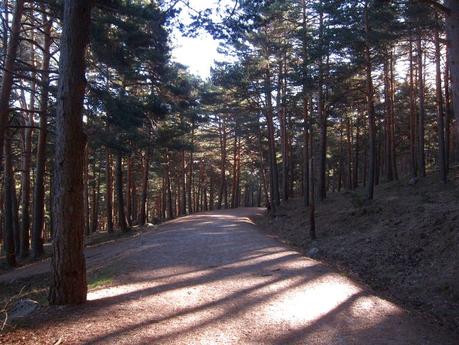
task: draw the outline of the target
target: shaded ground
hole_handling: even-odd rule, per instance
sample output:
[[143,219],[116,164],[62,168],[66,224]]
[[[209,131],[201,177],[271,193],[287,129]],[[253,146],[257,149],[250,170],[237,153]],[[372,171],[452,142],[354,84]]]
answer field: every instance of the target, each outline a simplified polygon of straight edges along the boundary
[[239,209],[200,214],[176,220],[160,227],[160,233],[146,233],[118,244],[102,246],[88,254],[90,267],[99,264],[117,270],[113,277],[113,286],[90,292],[88,304],[78,307],[43,307],[35,317],[0,337],[1,344],[53,344],[59,341],[64,344],[325,344],[426,344],[451,345],[456,343],[452,335],[423,319],[409,314],[401,308],[376,296],[372,292],[317,261],[305,258],[258,231],[248,217],[263,213],[263,209]]
[[[428,314],[458,333],[459,327],[459,192],[457,177],[451,176],[452,181],[447,185],[440,184],[436,178],[430,177],[422,180],[413,186],[406,181],[384,184],[377,187],[374,201],[370,202],[366,200],[364,190],[340,193],[330,193],[325,202],[317,206],[317,228],[318,240],[311,244],[309,237],[309,216],[301,200],[292,200],[281,206],[276,218],[265,217],[256,219],[260,226],[307,254],[312,248],[320,249],[315,257],[337,267],[359,281],[363,281],[379,292],[413,310]],[[457,175],[459,170],[454,171]]]

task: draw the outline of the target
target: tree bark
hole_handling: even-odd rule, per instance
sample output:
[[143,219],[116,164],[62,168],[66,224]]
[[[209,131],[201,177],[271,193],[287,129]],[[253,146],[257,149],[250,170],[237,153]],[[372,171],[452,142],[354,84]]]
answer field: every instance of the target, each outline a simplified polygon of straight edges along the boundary
[[445,153],[446,169],[448,173],[450,164],[451,140],[451,123],[453,116],[451,107],[450,86],[449,61],[449,54],[447,51],[446,56],[446,60],[444,73],[444,77],[445,111]]
[[112,162],[111,157],[109,152],[107,148],[106,157],[106,207],[107,229],[108,233],[112,233],[114,231],[113,228],[113,197],[112,166],[111,168]]
[[425,163],[425,141],[424,136],[425,130],[424,126],[425,118],[425,92],[423,66],[423,57],[422,40],[421,35],[422,34],[418,33],[417,42],[417,52],[418,74],[418,91],[419,103],[418,130],[418,145],[417,149],[418,157],[418,166],[419,174],[422,178],[426,176]]
[[268,65],[265,72],[265,89],[266,105],[265,114],[267,122],[268,136],[268,141],[269,147],[268,151],[270,171],[271,204],[272,212],[275,213],[278,205],[280,204],[279,191],[278,174],[276,154],[275,135],[274,130],[273,114],[272,97],[271,93],[272,89],[271,84],[271,77],[269,65]]
[[117,199],[118,221],[118,225],[119,229],[123,232],[127,232],[129,229],[127,223],[125,211],[125,207],[123,189],[123,185],[122,158],[121,153],[117,153],[116,160],[115,186]]
[[369,150],[368,169],[367,194],[367,199],[372,200],[374,196],[374,192],[376,163],[376,136],[375,119],[374,96],[374,90],[372,76],[372,64],[369,39],[370,26],[368,19],[368,3],[366,3],[364,15],[365,33],[366,37],[365,42],[365,58],[366,80],[366,87],[368,122],[369,143],[368,152]]
[[[451,97],[453,105],[453,111],[455,115],[459,114],[459,1],[455,0],[445,0],[444,4],[449,9],[449,13],[446,16],[446,28],[448,45],[449,65],[451,77],[451,91],[452,89]],[[456,137],[459,138],[459,121],[455,121],[456,131]],[[459,154],[459,148],[456,148],[456,153]],[[459,139],[456,145],[458,145]]]
[[445,144],[444,121],[444,117],[443,96],[442,91],[441,60],[441,56],[440,37],[439,30],[437,27],[434,34],[435,48],[436,79],[436,97],[437,119],[438,150],[438,161],[440,173],[440,178],[443,183],[447,183],[447,172],[446,159]]
[[78,304],[85,303],[87,292],[85,258],[84,253],[83,179],[84,159],[83,154],[86,142],[86,136],[83,131],[83,102],[86,84],[85,77],[85,52],[89,37],[91,1],[87,0],[66,0],[64,4],[63,21],[63,28],[60,47],[59,78],[57,102],[55,167],[53,205],[53,228],[55,232],[53,247],[51,282],[49,297],[50,304],[58,305],[67,304]]
[[[24,10],[24,0],[15,0],[15,8],[13,16],[10,37],[8,44],[7,49],[0,89],[0,145],[3,146],[6,127],[8,122],[9,110],[9,106],[13,82],[15,63],[20,40],[21,22]],[[1,149],[0,151],[0,161],[1,159]]]
[[44,4],[41,8],[43,13],[42,16],[44,24],[43,35],[44,33],[43,56],[43,60],[41,68],[41,80],[40,109],[40,131],[39,135],[36,159],[36,171],[33,198],[32,223],[31,241],[32,253],[33,258],[39,258],[43,253],[43,245],[42,236],[44,228],[45,194],[45,189],[44,182],[46,167],[46,153],[48,102],[49,86],[49,70],[50,58],[51,32],[52,22],[46,14]]
[[409,62],[409,75],[410,95],[409,93],[410,101],[410,117],[409,121],[410,125],[410,157],[411,175],[413,179],[417,176],[417,159],[416,144],[417,140],[416,135],[416,128],[417,124],[416,113],[415,81],[414,70],[413,43],[413,41],[410,37]]
[[[150,164],[149,157],[149,153],[145,151],[144,159],[142,179],[142,189],[140,207],[139,218],[138,222],[140,226],[145,225],[146,221],[146,217],[147,211],[146,209],[147,205],[148,190],[149,172]],[[186,208],[186,203],[181,205]],[[183,192],[185,187],[183,183]],[[181,173],[184,173],[183,169]],[[182,153],[183,155],[183,150]],[[184,183],[184,178],[183,181]]]
[[226,122],[224,118],[219,122],[220,154],[220,185],[217,204],[217,209],[221,209],[223,202],[224,194],[227,188],[226,176],[227,142]]
[[326,197],[326,177],[327,173],[326,169],[327,161],[327,114],[324,108],[323,79],[324,79],[323,64],[323,32],[324,28],[323,17],[323,11],[321,7],[319,15],[319,36],[320,52],[318,84],[318,116],[320,129],[319,136],[319,182],[318,191],[320,200],[324,200]]
[[4,155],[5,159],[4,174],[4,226],[3,243],[6,262],[9,267],[13,267],[16,265],[15,244],[15,235],[14,212],[15,214],[13,197],[14,189],[14,183],[12,166],[11,155],[11,142],[8,133],[6,134],[4,142]]

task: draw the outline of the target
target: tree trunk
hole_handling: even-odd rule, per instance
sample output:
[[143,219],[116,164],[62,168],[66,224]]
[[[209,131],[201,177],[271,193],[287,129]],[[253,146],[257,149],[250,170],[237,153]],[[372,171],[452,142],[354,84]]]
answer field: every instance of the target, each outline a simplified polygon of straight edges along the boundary
[[389,55],[387,52],[384,61],[384,98],[385,106],[384,129],[384,149],[385,155],[384,160],[385,174],[387,181],[393,181],[394,177],[393,167],[392,162],[392,141],[391,130],[392,126],[391,119],[392,121],[391,110],[391,86],[389,65],[390,65]]
[[[24,0],[15,0],[15,8],[12,21],[11,33],[7,48],[5,62],[3,68],[3,72],[0,89],[0,145],[3,146],[6,127],[8,122],[10,97],[12,89],[16,57],[20,40],[21,24],[22,17],[24,10]],[[0,161],[1,159],[1,149],[0,151]]]
[[132,162],[132,158],[133,157],[129,156],[127,162],[127,186],[126,201],[127,211],[126,215],[127,221],[129,226],[132,226],[132,193],[133,183]]
[[44,182],[46,167],[46,153],[48,102],[49,86],[49,72],[51,37],[51,32],[52,22],[45,13],[45,7],[43,4],[41,7],[44,26],[43,60],[41,68],[41,80],[40,109],[40,128],[37,151],[36,162],[36,170],[33,197],[32,224],[31,240],[32,254],[33,258],[39,258],[43,253],[43,245],[42,236],[44,228],[45,194],[45,189]]
[[435,30],[435,51],[436,73],[436,97],[437,119],[438,150],[438,160],[441,182],[446,183],[447,181],[447,172],[445,148],[444,118],[443,97],[442,91],[441,60],[440,35],[437,27]]
[[86,137],[83,131],[83,119],[82,114],[85,89],[85,52],[89,37],[91,1],[87,0],[66,0],[64,4],[63,21],[63,28],[60,47],[59,78],[57,101],[56,128],[56,140],[53,206],[53,228],[55,232],[52,261],[51,282],[49,297],[50,304],[58,305],[67,304],[79,304],[85,302],[87,292],[85,258],[84,253],[83,178],[84,161],[83,154],[86,142]]
[[444,73],[444,77],[445,111],[445,151],[446,171],[449,172],[450,163],[451,141],[451,123],[453,116],[451,107],[450,88],[449,60],[449,54],[447,51],[446,56],[446,60]]
[[368,123],[369,143],[368,152],[369,150],[368,170],[367,193],[367,198],[372,201],[374,193],[376,162],[376,136],[375,119],[374,96],[374,90],[372,76],[372,65],[369,41],[369,34],[370,28],[368,20],[368,5],[366,2],[364,17],[366,38],[365,43],[365,53],[366,83],[367,103]]
[[413,46],[413,42],[410,37],[409,62],[409,70],[410,98],[410,117],[409,121],[410,125],[410,158],[411,174],[412,178],[417,177],[416,142],[417,142],[416,137],[416,115],[415,84],[414,67]]
[[[140,210],[138,223],[142,226],[146,224],[146,211],[148,192],[149,169],[150,165],[149,158],[149,153],[145,152],[143,169],[142,180],[142,189],[140,206]],[[182,211],[183,213],[187,205],[182,201]],[[183,182],[183,187],[182,191],[184,192],[185,185]],[[182,168],[182,173],[185,173]],[[182,196],[186,195],[183,192]],[[183,150],[182,153],[184,155]],[[184,183],[184,177],[183,180]]]
[[125,213],[124,202],[123,186],[122,157],[120,153],[117,153],[116,160],[115,186],[117,199],[118,221],[118,226],[122,232],[126,232],[130,229],[128,227]]
[[353,177],[352,173],[353,165],[352,159],[353,161],[352,148],[352,134],[351,119],[348,117],[346,120],[346,126],[347,148],[347,173],[348,187],[351,191],[353,188]]
[[[321,55],[319,62],[318,91],[318,116],[320,128],[319,139],[319,146],[320,144],[319,153],[319,196],[320,200],[324,200],[326,197],[326,171],[327,159],[326,155],[327,151],[327,116],[326,112],[324,108],[323,81],[324,77],[323,66],[323,56]],[[323,11],[321,8],[319,15],[320,20],[319,25],[319,42],[320,46],[321,54],[323,54],[323,31],[324,27],[323,18]]]
[[353,187],[356,188],[359,186],[359,161],[360,155],[359,157],[360,151],[360,119],[359,116],[356,120],[355,124],[356,130],[354,150],[354,157],[353,178]]
[[424,135],[425,127],[424,129],[425,115],[425,88],[424,84],[423,61],[423,57],[422,40],[419,32],[417,39],[418,79],[418,86],[419,106],[418,129],[418,166],[419,174],[422,178],[426,176],[425,165],[425,142]]
[[[172,219],[174,218],[173,207],[173,202],[171,185],[170,168],[170,157],[168,153],[166,155],[167,162],[166,163],[166,172],[165,170],[166,176],[166,182],[167,202],[167,217],[168,219]],[[191,209],[194,209],[192,205]],[[195,207],[194,207],[195,210],[197,208]]]
[[279,64],[279,76],[278,99],[280,130],[281,149],[282,163],[282,197],[283,201],[287,201],[289,196],[289,186],[288,151],[287,119],[285,100],[286,94],[286,85],[285,74],[287,73],[286,66],[284,68],[285,60],[285,56],[281,60]]
[[186,215],[187,213],[186,207],[187,203],[186,196],[186,178],[185,157],[185,150],[182,149],[180,154],[181,160],[181,187],[182,185],[181,192],[181,205],[180,209],[181,213],[180,215]]
[[89,193],[89,146],[87,142],[86,144],[84,154],[84,164],[83,181],[84,191],[83,195],[84,205],[84,210],[85,230],[85,234],[88,235],[90,234],[90,226]]
[[111,234],[113,231],[113,203],[112,170],[111,165],[112,165],[110,153],[107,148],[106,157],[106,209],[107,227],[107,231]]
[[220,150],[221,154],[220,161],[221,166],[220,169],[221,170],[220,185],[218,197],[218,201],[217,208],[221,209],[223,201],[224,194],[227,188],[226,184],[226,164],[227,150],[226,145],[227,147],[227,141],[226,124],[225,119],[222,119],[221,124],[219,121],[219,126]]
[[272,99],[271,90],[272,92],[271,81],[270,69],[268,65],[265,72],[265,89],[266,105],[265,114],[267,122],[268,136],[268,141],[269,147],[268,152],[269,158],[270,174],[271,202],[272,212],[275,213],[278,205],[280,204],[279,191],[278,174],[276,154],[275,135],[274,131]]
[[91,228],[91,233],[95,233],[98,229],[99,221],[99,203],[100,181],[100,166],[97,172],[97,178],[96,175],[96,164],[94,159],[93,170],[93,177],[92,200],[92,205]]
[[[446,16],[446,28],[448,44],[449,63],[451,78],[451,88],[452,92],[451,97],[453,105],[453,111],[455,115],[459,114],[459,1],[455,0],[445,0],[445,6],[451,11]],[[456,121],[456,137],[459,138],[459,121]],[[456,153],[459,154],[459,149],[456,147]]]
[[4,174],[4,230],[3,243],[7,266],[13,267],[16,265],[15,244],[15,231],[14,212],[15,214],[13,196],[14,190],[14,182],[11,157],[11,141],[7,132],[6,134],[4,144],[4,155],[5,159]]

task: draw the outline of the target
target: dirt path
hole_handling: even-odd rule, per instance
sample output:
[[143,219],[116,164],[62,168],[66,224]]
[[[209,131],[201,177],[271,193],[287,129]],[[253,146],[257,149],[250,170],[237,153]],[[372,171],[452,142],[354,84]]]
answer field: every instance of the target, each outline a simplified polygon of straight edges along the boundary
[[120,269],[116,278],[116,286],[91,292],[88,303],[82,307],[48,308],[42,311],[39,319],[26,328],[21,328],[0,337],[0,343],[27,344],[55,343],[60,340],[62,344],[298,344],[318,345],[391,344],[440,345],[457,344],[453,337],[434,325],[409,314],[398,306],[377,297],[365,288],[338,274],[319,262],[305,258],[258,231],[247,217],[259,213],[262,209],[239,209],[228,211],[220,211],[186,217],[164,225],[160,233],[146,233],[136,238],[90,250],[88,265],[115,265]]

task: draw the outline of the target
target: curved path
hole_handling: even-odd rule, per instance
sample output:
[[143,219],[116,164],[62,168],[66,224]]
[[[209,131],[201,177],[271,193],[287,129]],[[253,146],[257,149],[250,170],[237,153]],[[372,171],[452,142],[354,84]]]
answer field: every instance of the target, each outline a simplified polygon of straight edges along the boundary
[[23,344],[130,344],[294,344],[323,345],[385,344],[447,345],[456,343],[452,337],[435,326],[408,313],[396,305],[377,297],[369,290],[335,272],[325,265],[304,257],[258,231],[247,217],[263,212],[253,208],[204,213],[179,219],[161,226],[159,233],[147,233],[133,239],[96,248],[88,254],[88,267],[103,264],[116,271],[115,286],[91,292],[88,303],[82,307],[46,308],[28,328],[19,328],[0,340],[4,342]]

